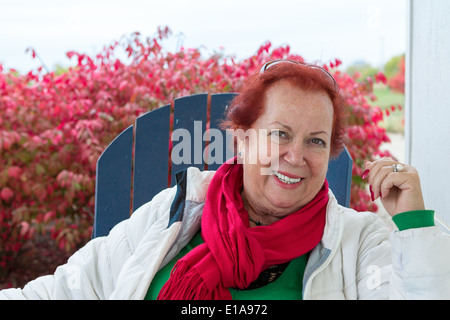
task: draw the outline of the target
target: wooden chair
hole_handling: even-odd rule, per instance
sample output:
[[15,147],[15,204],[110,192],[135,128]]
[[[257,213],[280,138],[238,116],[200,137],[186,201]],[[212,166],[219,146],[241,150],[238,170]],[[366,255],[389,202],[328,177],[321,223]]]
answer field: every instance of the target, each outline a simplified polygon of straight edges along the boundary
[[[149,201],[160,191],[175,184],[175,173],[193,165],[202,170],[215,170],[226,160],[234,155],[231,150],[227,148],[227,144],[223,143],[223,162],[208,164],[201,154],[205,148],[205,143],[203,135],[208,126],[217,129],[220,122],[223,118],[228,104],[236,94],[198,94],[175,99],[173,106],[167,105],[138,117],[134,126],[129,127],[113,140],[100,157],[97,164],[95,214],[94,222],[93,237],[103,236],[107,235],[112,227],[121,221],[128,218],[132,212],[145,203]],[[330,187],[341,205],[349,207],[352,172],[352,160],[346,148],[338,158],[330,161],[327,177]],[[169,151],[171,130],[184,129],[190,134],[194,141],[191,145],[191,161],[179,164],[170,163],[171,159]],[[183,141],[173,141],[173,150]],[[223,142],[226,142],[226,132],[222,131]],[[215,149],[220,154],[221,150]]]

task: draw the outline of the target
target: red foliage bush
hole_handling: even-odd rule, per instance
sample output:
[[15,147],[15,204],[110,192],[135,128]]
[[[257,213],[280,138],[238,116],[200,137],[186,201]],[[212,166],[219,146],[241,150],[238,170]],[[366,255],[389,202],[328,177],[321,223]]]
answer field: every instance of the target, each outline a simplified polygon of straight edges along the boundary
[[390,78],[388,82],[389,87],[394,91],[401,93],[405,93],[405,57],[402,57],[399,62],[398,66],[399,70],[397,74]]
[[[89,240],[91,235],[93,218],[96,161],[106,146],[140,114],[171,102],[174,98],[196,93],[238,92],[244,80],[267,60],[284,58],[302,60],[300,56],[290,52],[289,46],[274,48],[268,43],[262,45],[254,55],[239,62],[232,57],[219,54],[203,57],[198,49],[181,48],[178,52],[166,52],[162,46],[163,40],[170,36],[170,29],[159,29],[156,36],[142,39],[140,33],[134,33],[107,47],[95,57],[71,51],[67,53],[68,58],[76,61],[76,65],[63,74],[47,73],[40,68],[20,76],[14,70],[7,72],[0,66],[0,269],[8,270],[8,264],[26,241],[40,232],[50,232],[52,238],[61,250],[68,250]],[[349,129],[346,143],[354,160],[351,205],[358,210],[377,210],[365,189],[367,183],[361,180],[363,161],[382,154],[379,149],[381,143],[388,141],[385,130],[378,126],[383,117],[381,110],[370,106],[367,100],[374,99],[372,79],[360,82],[339,70],[340,61],[336,59],[324,66],[334,74],[345,96],[350,110]],[[130,60],[125,63],[115,55],[122,47]],[[37,55],[31,48],[32,57]]]

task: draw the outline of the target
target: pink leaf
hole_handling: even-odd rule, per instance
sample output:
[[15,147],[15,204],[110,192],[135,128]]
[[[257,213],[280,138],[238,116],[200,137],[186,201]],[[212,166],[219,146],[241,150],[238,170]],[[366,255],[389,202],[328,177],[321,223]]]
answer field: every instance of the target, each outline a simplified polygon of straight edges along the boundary
[[14,196],[14,192],[8,187],[3,187],[0,193],[0,198],[4,200],[4,201],[8,201]]
[[375,75],[375,79],[377,83],[382,82],[383,84],[387,84],[387,79],[385,75],[381,72],[379,72]]
[[18,179],[20,177],[21,169],[19,167],[15,166],[12,166],[8,168],[8,176],[12,178]]
[[66,53],[66,55],[70,60],[76,53],[74,51],[70,51]]
[[21,228],[20,230],[20,234],[23,238],[29,231],[30,229],[30,224],[28,222],[22,221],[20,224]]

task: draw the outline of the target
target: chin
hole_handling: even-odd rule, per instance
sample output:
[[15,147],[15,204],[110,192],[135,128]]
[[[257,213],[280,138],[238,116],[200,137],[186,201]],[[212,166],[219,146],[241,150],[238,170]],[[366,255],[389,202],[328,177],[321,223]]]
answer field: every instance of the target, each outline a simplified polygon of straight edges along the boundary
[[277,197],[275,193],[274,192],[275,197],[271,200],[272,205],[277,209],[274,209],[278,212],[283,212],[290,211],[286,214],[289,214],[299,210],[303,205],[300,204],[298,200],[295,202],[291,201],[293,200],[292,196],[287,199],[283,199],[283,197],[281,196]]

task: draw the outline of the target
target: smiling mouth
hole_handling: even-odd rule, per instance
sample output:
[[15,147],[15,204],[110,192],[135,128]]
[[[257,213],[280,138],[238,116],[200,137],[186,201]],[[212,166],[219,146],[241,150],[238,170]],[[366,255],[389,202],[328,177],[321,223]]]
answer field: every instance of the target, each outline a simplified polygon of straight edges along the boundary
[[273,172],[276,177],[282,182],[286,184],[294,184],[298,183],[303,179],[301,178],[296,179],[288,177],[278,172]]

